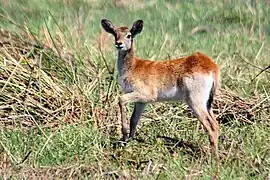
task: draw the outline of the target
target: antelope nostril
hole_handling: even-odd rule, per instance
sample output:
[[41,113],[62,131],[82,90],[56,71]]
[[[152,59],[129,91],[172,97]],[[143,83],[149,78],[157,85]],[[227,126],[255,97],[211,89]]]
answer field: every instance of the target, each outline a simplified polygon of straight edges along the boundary
[[116,46],[120,46],[124,43],[120,42],[116,42],[115,44]]
[[122,49],[123,47],[123,43],[119,41],[118,40],[115,44],[116,48],[118,49]]

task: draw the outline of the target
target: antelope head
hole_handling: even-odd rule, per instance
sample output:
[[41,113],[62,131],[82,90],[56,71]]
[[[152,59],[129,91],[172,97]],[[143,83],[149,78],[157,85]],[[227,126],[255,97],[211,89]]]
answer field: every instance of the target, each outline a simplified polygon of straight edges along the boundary
[[143,27],[143,22],[144,21],[140,20],[135,21],[131,29],[125,26],[119,27],[114,26],[112,22],[106,19],[102,19],[101,22],[101,24],[105,31],[111,34],[115,37],[115,46],[117,50],[122,51],[126,51],[131,49],[132,48],[133,38],[142,31]]

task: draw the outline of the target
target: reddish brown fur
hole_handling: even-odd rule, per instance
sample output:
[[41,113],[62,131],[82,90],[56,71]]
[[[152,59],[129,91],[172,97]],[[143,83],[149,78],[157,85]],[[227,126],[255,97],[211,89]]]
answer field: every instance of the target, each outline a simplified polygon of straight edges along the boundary
[[154,61],[141,59],[137,57],[133,56],[126,59],[126,63],[129,63],[131,67],[129,67],[130,69],[126,75],[128,81],[133,84],[138,84],[134,86],[140,86],[141,88],[145,88],[149,89],[149,93],[152,94],[152,93],[157,95],[155,91],[156,88],[160,89],[165,88],[169,86],[176,85],[176,83],[184,77],[189,76],[195,73],[206,74],[213,72],[213,77],[218,85],[219,79],[219,68],[208,56],[203,54],[199,52],[197,52],[189,56],[173,60],[163,61]]

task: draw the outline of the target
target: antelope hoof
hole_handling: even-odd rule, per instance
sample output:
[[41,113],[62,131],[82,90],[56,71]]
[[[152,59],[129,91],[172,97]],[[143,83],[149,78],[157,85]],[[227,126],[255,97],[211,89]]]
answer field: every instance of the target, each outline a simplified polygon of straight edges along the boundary
[[123,137],[117,142],[120,142],[118,143],[122,145],[120,146],[125,146],[126,145],[133,140],[133,138],[129,138]]
[[126,146],[127,142],[128,141],[124,140],[123,136],[121,139],[119,139],[117,143],[119,147],[123,147]]

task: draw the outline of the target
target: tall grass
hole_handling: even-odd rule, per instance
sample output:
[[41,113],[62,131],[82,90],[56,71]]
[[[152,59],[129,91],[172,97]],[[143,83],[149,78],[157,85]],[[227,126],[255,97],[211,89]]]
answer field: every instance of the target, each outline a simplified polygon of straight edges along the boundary
[[[113,179],[119,178],[166,179],[186,178],[207,179],[218,177],[222,179],[270,179],[270,160],[269,81],[269,69],[256,77],[259,72],[269,65],[270,47],[270,14],[270,5],[268,1],[216,1],[210,0],[188,1],[98,1],[92,0],[82,1],[68,0],[62,1],[56,0],[42,1],[32,0],[22,1],[18,0],[10,1],[0,0],[0,9],[1,17],[0,28],[13,34],[1,33],[0,40],[0,100],[0,119],[2,123],[0,130],[0,174],[4,177],[26,178],[45,177],[67,177],[80,178],[87,177]],[[211,156],[203,151],[203,146],[208,146],[208,139],[196,118],[185,116],[185,106],[178,103],[157,103],[148,106],[137,131],[137,139],[124,147],[117,146],[116,142],[120,136],[120,127],[117,103],[121,90],[118,85],[112,37],[101,30],[100,22],[101,18],[108,18],[117,25],[130,25],[137,19],[143,19],[145,26],[142,34],[136,37],[136,55],[146,59],[158,59],[163,60],[188,55],[195,51],[201,51],[209,55],[219,64],[221,71],[222,87],[230,89],[245,99],[256,98],[264,105],[261,113],[256,115],[252,124],[245,123],[239,119],[230,117],[221,124],[220,161],[212,162]],[[126,109],[130,116],[132,105]],[[219,173],[215,170],[219,167]]]

